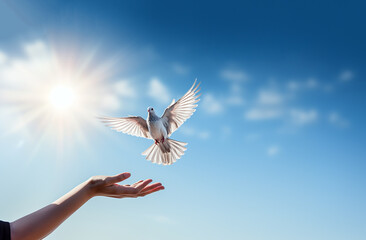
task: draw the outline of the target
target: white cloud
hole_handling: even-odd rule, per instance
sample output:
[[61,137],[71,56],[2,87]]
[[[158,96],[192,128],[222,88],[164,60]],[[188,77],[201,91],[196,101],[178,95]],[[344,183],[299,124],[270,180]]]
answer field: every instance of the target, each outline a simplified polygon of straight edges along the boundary
[[62,72],[65,75],[64,71],[56,61],[53,61],[54,56],[50,50],[50,47],[47,47],[45,43],[39,41],[27,43],[22,46],[25,54],[25,56],[15,58],[8,56],[7,59],[7,64],[2,67],[0,73],[0,77],[7,85],[27,87],[33,87],[37,83],[43,82],[48,83],[52,81],[57,81]]
[[121,104],[119,100],[115,95],[109,94],[102,97],[101,98],[101,107],[106,110],[110,110],[112,111],[117,110],[121,108]]
[[1,51],[0,52],[0,65],[4,64],[7,60],[7,58],[6,54]]
[[[28,85],[33,85],[45,80],[49,81],[51,76],[53,80],[57,76],[59,72],[59,68],[52,61],[52,57],[51,53],[45,45],[44,43],[37,41],[38,42],[33,42],[23,45],[25,56],[16,58],[8,56],[1,52],[0,53],[0,62],[4,62],[4,64],[6,60],[6,65],[1,66],[0,71],[0,79],[3,80],[2,83],[8,86],[25,87]],[[38,55],[34,48],[38,48],[41,53]]]
[[265,120],[276,119],[280,118],[283,114],[283,112],[279,109],[260,108],[252,108],[245,113],[244,117],[248,120]]
[[223,69],[220,74],[222,78],[226,79],[227,80],[236,82],[240,82],[248,80],[248,77],[246,73],[240,70],[230,69]]
[[228,97],[225,102],[230,105],[241,105],[245,102],[242,96],[241,95],[242,89],[239,83],[235,82],[234,82],[230,84],[230,91],[228,95]]
[[349,126],[349,122],[345,119],[338,113],[337,112],[333,112],[329,114],[328,119],[330,123],[338,127],[347,127]]
[[190,127],[182,126],[180,129],[181,133],[183,133],[185,135],[190,136],[194,136],[196,132],[195,129],[194,129]]
[[278,119],[285,120],[285,117],[289,117],[290,122],[295,125],[300,126],[306,125],[315,122],[318,118],[318,114],[316,110],[305,110],[295,109],[277,108],[259,107],[255,107],[248,110],[244,115],[245,119],[252,121],[269,120],[274,120]]
[[217,114],[223,112],[224,108],[221,102],[211,94],[209,93],[208,93],[204,95],[201,106],[207,113],[213,114]]
[[37,58],[45,56],[47,56],[49,52],[49,49],[43,41],[37,40],[38,41],[31,42],[24,45],[23,48],[26,54],[30,57],[34,57],[36,56]]
[[198,137],[202,139],[208,139],[210,136],[210,132],[206,131],[200,131],[202,132],[198,132]]
[[282,103],[283,101],[283,96],[278,93],[272,90],[263,90],[259,92],[258,102],[259,104],[268,105],[278,105]]
[[274,146],[270,146],[267,150],[267,155],[272,157],[273,156],[278,155],[280,150],[278,146],[272,145]]
[[137,93],[135,89],[132,85],[130,81],[128,80],[121,80],[117,82],[116,82],[114,86],[114,89],[116,93],[122,97],[133,98],[137,97]]
[[242,89],[239,83],[235,82],[231,84],[230,87],[230,92],[233,94],[240,94],[242,91]]
[[166,86],[157,78],[152,78],[150,81],[148,92],[148,95],[157,101],[164,104],[168,104],[171,99],[170,94]]
[[307,88],[313,89],[317,87],[318,86],[318,82],[317,80],[313,78],[309,78],[306,82],[306,84],[305,82]]
[[226,104],[228,105],[232,105],[236,106],[243,105],[245,102],[243,97],[242,96],[242,85],[241,87],[242,82],[246,81],[248,78],[245,72],[242,71],[237,69],[223,69],[220,73],[221,77],[229,82],[229,91],[226,98],[221,100]]
[[232,95],[228,97],[226,101],[227,104],[232,105],[243,105],[245,102],[243,98],[239,95]]
[[290,115],[291,122],[297,125],[304,125],[312,123],[316,121],[318,117],[318,114],[316,110],[305,110],[293,109],[289,111]]
[[188,136],[193,137],[197,137],[204,140],[208,139],[211,135],[209,131],[203,131],[195,129],[191,127],[185,127],[185,126],[181,128],[181,133]]
[[189,73],[189,68],[183,65],[178,63],[174,63],[172,66],[174,72],[178,73],[176,74],[184,75]]
[[351,81],[354,77],[354,73],[353,72],[349,70],[346,70],[342,72],[341,73],[339,76],[339,80],[342,82],[347,82]]
[[303,81],[297,81],[293,80],[288,82],[286,86],[289,91],[293,92],[303,90],[313,90],[318,88],[319,86],[320,88],[320,84],[317,79],[313,78],[308,78],[307,80]]
[[291,81],[287,83],[287,88],[291,91],[296,91],[300,89],[301,88],[301,84],[297,81]]

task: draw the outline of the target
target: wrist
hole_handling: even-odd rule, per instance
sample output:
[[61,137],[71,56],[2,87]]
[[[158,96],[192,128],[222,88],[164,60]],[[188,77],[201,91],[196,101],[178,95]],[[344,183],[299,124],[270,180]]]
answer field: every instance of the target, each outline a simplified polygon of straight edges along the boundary
[[86,193],[87,197],[90,199],[96,196],[97,196],[97,190],[95,182],[92,178],[88,179],[84,184],[85,184],[84,186]]

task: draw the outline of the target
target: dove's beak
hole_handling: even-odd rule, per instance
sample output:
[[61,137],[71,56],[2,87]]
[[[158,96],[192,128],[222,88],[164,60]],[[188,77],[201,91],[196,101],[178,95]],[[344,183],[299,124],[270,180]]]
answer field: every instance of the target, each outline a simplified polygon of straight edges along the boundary
[[148,111],[149,114],[150,112],[150,110],[146,110]]

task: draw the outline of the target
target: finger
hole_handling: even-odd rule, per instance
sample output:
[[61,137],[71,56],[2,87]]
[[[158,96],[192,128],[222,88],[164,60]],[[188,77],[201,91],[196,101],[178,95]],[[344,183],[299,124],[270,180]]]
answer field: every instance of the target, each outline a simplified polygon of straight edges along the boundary
[[[137,196],[140,191],[147,185],[153,181],[150,179],[143,181],[137,184],[135,187],[131,186],[130,187],[121,185],[113,185],[116,186],[116,193],[120,195],[132,195]],[[129,196],[127,197],[131,197],[133,196]]]
[[153,183],[155,184],[150,184],[146,186],[146,187],[141,190],[141,192],[145,192],[160,186],[162,186],[162,184],[160,183]]
[[159,186],[157,187],[152,189],[144,192],[139,193],[138,196],[141,197],[145,196],[158,191],[163,190],[166,188],[163,186]]
[[111,185],[122,181],[130,177],[131,175],[130,173],[126,172],[124,173],[123,173],[113,176],[107,177],[105,180],[105,184],[107,185]]
[[122,194],[120,191],[117,195],[116,193],[110,195],[111,197],[122,198],[131,198],[142,197],[155,192],[165,189],[163,186],[158,186],[154,188],[144,192],[136,193],[136,191],[132,191],[137,189],[135,188],[131,191],[125,190]]
[[131,185],[133,187],[138,186],[136,185],[140,183],[144,181],[142,180],[139,181]]
[[163,185],[160,183],[156,183],[148,185],[146,187],[141,190],[141,193],[148,191],[157,187],[158,187]]
[[148,179],[140,183],[135,187],[138,191],[139,192],[149,184],[152,182],[152,179]]
[[162,186],[158,186],[160,187],[157,187],[148,191],[141,193],[137,194],[140,196],[145,196],[158,191],[166,189]]
[[117,194],[122,195],[136,195],[140,192],[139,191],[136,187],[121,185],[114,185],[117,186]]

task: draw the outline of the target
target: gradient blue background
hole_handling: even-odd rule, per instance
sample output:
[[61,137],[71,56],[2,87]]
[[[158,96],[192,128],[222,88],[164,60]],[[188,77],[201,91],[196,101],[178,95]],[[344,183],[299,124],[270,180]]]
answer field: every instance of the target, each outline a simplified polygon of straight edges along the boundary
[[[202,99],[196,113],[173,135],[175,139],[189,143],[187,153],[173,166],[162,166],[151,164],[140,155],[152,142],[115,132],[105,127],[86,127],[84,134],[88,141],[87,145],[75,141],[59,152],[53,138],[39,140],[28,127],[11,134],[0,134],[1,219],[11,221],[47,205],[92,175],[107,175],[128,171],[133,174],[128,183],[145,178],[151,178],[164,184],[167,190],[141,199],[92,199],[46,239],[249,239],[254,240],[283,239],[352,239],[366,239],[365,148],[366,139],[365,122],[366,6],[364,1],[148,1],[0,1],[0,50],[10,58],[22,57],[21,44],[37,41],[53,46],[71,42],[88,50],[88,46],[97,47],[99,62],[116,57],[123,59],[115,70],[114,76],[105,80],[109,84],[127,78],[138,94],[131,99],[120,98],[121,105],[114,110],[95,113],[122,116],[130,114],[146,117],[146,108],[152,104],[160,115],[169,102],[151,96],[151,84],[154,79],[163,85],[170,98],[178,98],[184,94],[196,78],[202,82]],[[13,119],[2,113],[0,121],[0,132],[5,133]],[[8,107],[4,101],[0,106],[3,110]]]

